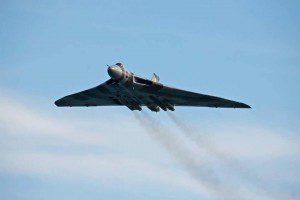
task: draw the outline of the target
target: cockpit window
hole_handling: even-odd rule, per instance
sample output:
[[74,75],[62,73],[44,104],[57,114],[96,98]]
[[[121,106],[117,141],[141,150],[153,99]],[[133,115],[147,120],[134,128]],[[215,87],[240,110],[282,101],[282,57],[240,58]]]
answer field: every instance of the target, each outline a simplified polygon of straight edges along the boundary
[[123,67],[122,63],[117,63],[115,64],[121,67]]

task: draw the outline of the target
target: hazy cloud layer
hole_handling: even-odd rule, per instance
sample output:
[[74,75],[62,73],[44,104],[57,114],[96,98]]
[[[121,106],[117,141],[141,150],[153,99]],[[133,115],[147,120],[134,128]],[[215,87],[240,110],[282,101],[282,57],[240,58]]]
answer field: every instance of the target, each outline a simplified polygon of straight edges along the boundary
[[[227,189],[239,184],[244,197],[260,199],[270,199],[270,195],[256,188],[263,185],[270,191],[282,197],[293,199],[300,196],[297,192],[288,190],[284,185],[299,184],[300,175],[297,165],[299,166],[299,141],[297,137],[285,137],[283,133],[253,124],[241,127],[230,127],[220,130],[205,129],[211,133],[204,132],[192,124],[176,124],[180,127],[184,125],[183,129],[188,127],[188,131],[193,130],[191,137],[185,138],[179,135],[179,130],[175,127],[156,124],[152,131],[165,131],[174,134],[175,140],[169,141],[167,148],[175,150],[175,154],[171,156],[158,144],[149,138],[144,129],[139,125],[130,112],[126,115],[119,116],[104,112],[94,117],[89,117],[78,115],[79,111],[67,114],[53,106],[45,108],[28,103],[15,96],[3,91],[0,101],[0,172],[7,174],[24,174],[55,179],[62,179],[76,181],[84,180],[98,182],[109,185],[117,183],[136,184],[150,184],[187,190],[209,197],[214,194],[213,190],[223,191],[218,193],[217,198],[224,192],[224,197],[232,195]],[[246,180],[238,175],[232,166],[227,166],[221,159],[238,162],[243,166],[247,165],[259,178],[259,180]],[[192,177],[195,172],[200,173],[201,182]],[[194,141],[202,141],[203,148],[195,147]],[[157,120],[164,115],[154,115]],[[189,164],[180,166],[182,160]],[[150,119],[150,127],[154,125]],[[270,188],[266,184],[270,183]]]

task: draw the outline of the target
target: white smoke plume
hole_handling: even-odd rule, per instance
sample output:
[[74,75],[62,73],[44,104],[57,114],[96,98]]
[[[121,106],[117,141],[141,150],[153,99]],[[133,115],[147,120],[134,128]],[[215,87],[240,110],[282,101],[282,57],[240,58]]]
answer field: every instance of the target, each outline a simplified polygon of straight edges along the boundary
[[221,199],[232,199],[230,200],[239,199],[250,199],[245,197],[236,189],[231,188],[224,184],[220,182],[214,174],[212,169],[207,168],[190,150],[168,129],[159,122],[146,113],[142,111],[142,116],[137,113],[133,113],[135,117],[145,129],[150,136],[158,142],[179,162],[190,175],[193,178],[200,184],[204,186],[211,191]]
[[272,199],[294,199],[290,195],[284,194],[279,194],[269,191],[268,188],[263,185],[259,177],[252,171],[245,166],[241,165],[239,161],[231,156],[219,150],[217,146],[216,146],[207,139],[203,134],[198,131],[194,131],[191,127],[188,126],[180,119],[175,115],[173,113],[167,112],[169,117],[178,128],[187,138],[191,140],[196,144],[198,148],[207,152],[210,156],[214,156],[216,158],[232,170],[237,173],[237,175],[244,179],[243,181],[246,181],[246,183],[250,183],[251,188],[253,193],[254,192],[259,196],[264,196],[268,197]]

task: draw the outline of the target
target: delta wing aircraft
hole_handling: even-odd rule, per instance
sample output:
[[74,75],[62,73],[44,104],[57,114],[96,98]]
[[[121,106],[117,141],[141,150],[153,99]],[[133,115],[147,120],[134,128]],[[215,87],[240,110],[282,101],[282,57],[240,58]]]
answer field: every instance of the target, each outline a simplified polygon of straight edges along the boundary
[[64,97],[56,101],[55,104],[60,107],[107,106],[126,106],[132,111],[136,110],[141,111],[143,106],[147,107],[152,111],[157,112],[161,109],[165,111],[169,110],[174,111],[176,106],[212,107],[217,108],[251,108],[249,105],[242,103],[218,97],[196,93],[187,91],[164,85],[159,82],[159,78],[155,73],[151,79],[151,80],[140,77],[125,69],[121,63],[117,63],[114,65],[108,66],[108,73],[111,78],[105,82],[93,88],[89,89],[73,94]]

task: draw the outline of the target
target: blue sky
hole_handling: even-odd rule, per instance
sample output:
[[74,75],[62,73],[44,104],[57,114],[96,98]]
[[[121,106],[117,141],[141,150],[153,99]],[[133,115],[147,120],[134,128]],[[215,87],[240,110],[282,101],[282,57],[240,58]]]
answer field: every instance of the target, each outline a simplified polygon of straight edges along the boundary
[[55,107],[53,101],[68,94],[92,87],[107,80],[106,64],[123,63],[128,70],[145,77],[151,77],[154,72],[160,76],[161,82],[181,88],[241,101],[253,106],[251,110],[194,108],[177,108],[176,116],[193,129],[195,135],[204,135],[205,140],[227,155],[233,163],[241,163],[241,175],[236,175],[231,167],[222,161],[212,152],[205,152],[205,147],[199,149],[176,128],[166,113],[148,113],[159,121],[164,121],[163,126],[182,141],[181,147],[188,150],[204,164],[204,168],[212,170],[222,185],[232,185],[231,189],[240,185],[246,199],[272,199],[274,194],[280,197],[295,199],[300,198],[300,162],[299,133],[300,109],[299,105],[300,55],[299,1],[99,1],[0,1],[0,80],[1,101],[0,110],[0,195],[6,199],[51,199],[55,198],[70,199],[154,199],[227,199],[226,195],[211,190],[187,173],[181,162],[157,141],[151,138],[127,108],[82,108],[68,109]]

